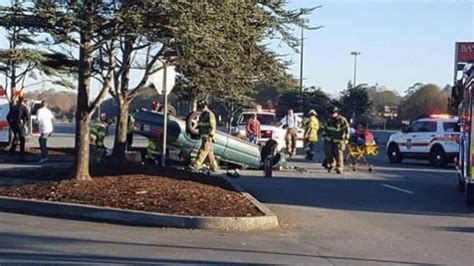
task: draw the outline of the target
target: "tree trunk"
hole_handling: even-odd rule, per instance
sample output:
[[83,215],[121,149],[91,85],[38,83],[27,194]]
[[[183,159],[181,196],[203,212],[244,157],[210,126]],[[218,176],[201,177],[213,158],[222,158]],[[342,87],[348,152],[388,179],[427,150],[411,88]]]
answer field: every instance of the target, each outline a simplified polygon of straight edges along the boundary
[[118,105],[118,115],[116,133],[113,153],[115,157],[119,160],[125,160],[126,141],[127,137],[129,106],[130,102],[128,98],[129,94],[129,79],[130,71],[132,63],[133,43],[134,41],[131,39],[126,39],[123,45],[124,47],[122,55],[122,59],[123,69],[121,79],[119,93],[118,92],[116,98]]
[[[91,32],[90,25],[86,25],[84,29],[82,30],[80,38],[80,47],[78,77],[78,90],[76,116],[75,155],[75,160],[74,179],[81,181],[85,181],[92,180],[89,171],[89,159],[90,155],[89,150],[89,126],[91,118],[89,107],[89,97],[91,84],[92,62],[92,53]],[[86,5],[86,9],[88,8],[91,3],[89,1]]]
[[116,133],[113,154],[117,159],[124,160],[125,158],[126,143],[127,139],[128,128],[129,104],[127,100],[123,99],[122,102],[119,102],[119,109],[117,123]]

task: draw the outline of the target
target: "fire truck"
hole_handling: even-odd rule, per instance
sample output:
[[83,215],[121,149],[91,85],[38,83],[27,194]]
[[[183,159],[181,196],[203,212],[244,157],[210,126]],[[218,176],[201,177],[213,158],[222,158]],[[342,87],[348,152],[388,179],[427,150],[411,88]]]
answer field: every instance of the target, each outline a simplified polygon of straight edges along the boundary
[[460,140],[459,159],[457,163],[458,177],[458,189],[466,194],[465,195],[466,200],[469,205],[474,205],[474,122],[472,118],[474,110],[474,64],[468,64],[464,69],[462,78],[457,82],[453,88],[451,98],[451,105],[454,110],[459,115],[460,127],[461,131]]

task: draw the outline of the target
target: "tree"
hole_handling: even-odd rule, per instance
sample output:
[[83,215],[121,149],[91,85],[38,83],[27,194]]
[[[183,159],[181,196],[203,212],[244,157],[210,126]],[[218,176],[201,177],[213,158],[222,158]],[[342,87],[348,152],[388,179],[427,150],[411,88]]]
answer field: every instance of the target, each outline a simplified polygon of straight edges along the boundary
[[414,91],[403,98],[399,107],[399,115],[401,119],[408,120],[414,120],[420,117],[435,113],[443,113],[447,111],[448,105],[448,95],[441,90],[437,85],[431,84],[427,84],[420,87],[415,91]]
[[[320,116],[325,116],[327,108],[332,104],[332,101],[326,93],[319,89],[311,91],[306,91],[302,93],[295,91],[290,91],[283,93],[279,100],[278,105],[277,114],[280,116],[284,116],[288,109],[293,109],[296,111],[300,111],[295,107],[301,106],[303,107],[302,111],[306,114],[313,108]],[[301,101],[301,96],[303,96],[303,101]]]
[[[116,38],[115,31],[117,22],[110,13],[114,4],[110,1],[98,1],[92,0],[59,2],[47,0],[39,0],[34,3],[33,15],[42,22],[42,32],[47,34],[53,39],[49,42],[51,46],[67,47],[79,50],[78,67],[78,81],[77,108],[75,116],[76,122],[75,149],[75,167],[73,175],[76,180],[91,180],[89,169],[89,131],[92,114],[104,99],[113,85],[113,74],[115,58],[115,42]],[[100,51],[105,51],[104,59],[108,66],[102,74],[105,81],[97,97],[91,97],[91,81],[93,73],[93,57]]]
[[190,96],[191,100],[209,95],[217,97],[239,95],[251,96],[254,87],[257,82],[271,82],[282,78],[286,73],[286,64],[264,44],[265,39],[280,38],[291,47],[296,47],[298,41],[291,33],[290,25],[304,25],[301,15],[306,14],[312,10],[294,11],[284,10],[284,1],[181,1],[177,6],[176,15],[171,21],[173,32],[175,38],[174,47],[178,55],[176,62],[178,72],[184,77],[182,81],[187,82],[186,86],[182,86]]
[[[31,77],[35,79],[40,75],[54,76],[65,75],[69,74],[75,66],[76,62],[68,60],[66,56],[59,52],[50,52],[45,49],[40,49],[41,45],[36,38],[35,30],[43,25],[42,21],[32,14],[31,6],[24,0],[11,0],[10,6],[0,6],[0,27],[2,27],[7,31],[8,49],[0,49],[0,68],[6,77],[10,84],[5,84],[7,88],[9,87],[10,103],[15,103],[14,89],[24,88],[27,77]],[[66,84],[66,80],[62,79],[51,80],[54,83],[63,86]]]
[[364,84],[362,84],[345,90],[341,92],[341,96],[340,101],[343,113],[346,117],[351,118],[357,123],[363,122],[367,122],[367,115],[369,114],[372,103],[369,97],[367,90],[367,86]]

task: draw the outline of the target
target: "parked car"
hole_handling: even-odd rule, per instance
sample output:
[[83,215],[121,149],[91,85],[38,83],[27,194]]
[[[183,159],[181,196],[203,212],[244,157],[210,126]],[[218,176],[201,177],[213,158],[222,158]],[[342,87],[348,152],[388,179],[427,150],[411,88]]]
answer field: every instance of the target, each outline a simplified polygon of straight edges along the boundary
[[399,132],[391,135],[387,143],[387,154],[388,158],[391,163],[401,163],[405,158],[429,160],[430,164],[434,166],[444,167],[456,157],[458,156],[459,152],[460,129],[459,124],[459,118],[447,115],[431,115],[430,117],[416,120],[411,125]]

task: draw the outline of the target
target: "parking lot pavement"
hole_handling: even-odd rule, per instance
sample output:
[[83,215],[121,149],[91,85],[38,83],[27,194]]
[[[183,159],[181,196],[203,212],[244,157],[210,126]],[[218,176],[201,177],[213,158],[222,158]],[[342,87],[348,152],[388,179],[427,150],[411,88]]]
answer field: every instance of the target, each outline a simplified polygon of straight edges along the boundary
[[0,262],[23,262],[28,261],[68,263],[228,263],[272,263],[317,265],[322,264],[378,265],[383,264],[433,264],[472,265],[473,229],[473,209],[465,205],[461,194],[456,191],[456,176],[453,168],[441,169],[433,168],[423,161],[408,161],[400,166],[387,163],[383,148],[378,156],[370,159],[375,165],[374,172],[360,171],[346,171],[343,175],[329,174],[321,167],[322,153],[318,153],[318,163],[305,161],[301,155],[292,158],[289,164],[297,169],[275,172],[273,178],[263,178],[263,171],[241,171],[242,177],[236,179],[245,189],[266,205],[279,217],[281,228],[273,231],[241,233],[192,230],[160,229],[123,226],[0,213]]

